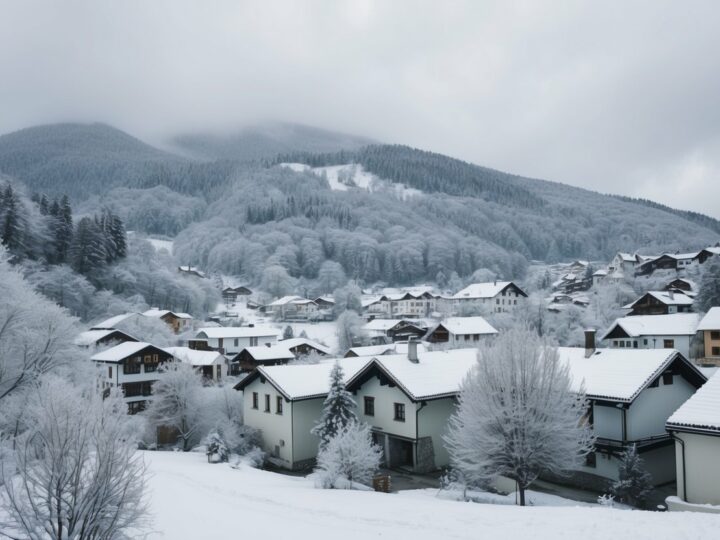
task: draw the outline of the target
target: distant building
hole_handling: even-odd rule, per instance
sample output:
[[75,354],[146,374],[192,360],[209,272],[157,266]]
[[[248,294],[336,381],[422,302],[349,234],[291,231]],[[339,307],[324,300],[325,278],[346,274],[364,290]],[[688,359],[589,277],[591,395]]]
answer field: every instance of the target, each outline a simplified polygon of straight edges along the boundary
[[138,313],[134,312],[130,312],[128,313],[120,314],[109,318],[99,322],[91,326],[91,330],[103,330],[116,329],[119,324],[129,321],[133,319],[142,316]]
[[117,329],[97,329],[83,332],[78,335],[74,340],[74,344],[80,347],[97,349],[116,345],[125,342],[135,342],[139,340]]
[[651,291],[646,293],[635,301],[623,307],[625,309],[631,309],[629,316],[646,315],[664,315],[678,313],[691,313],[693,307],[694,299],[686,294],[671,289],[666,291]]
[[698,325],[697,330],[700,334],[702,339],[702,352],[699,356],[697,362],[702,365],[709,366],[720,366],[720,307],[712,307],[702,319]]
[[202,375],[204,379],[215,382],[219,382],[225,376],[229,375],[229,362],[225,356],[216,351],[207,351],[194,349],[187,347],[165,347],[164,350],[173,356],[175,360],[192,366]]
[[177,271],[183,274],[204,279],[207,277],[205,273],[200,270],[196,267],[192,266],[179,266]]
[[263,307],[266,314],[281,320],[304,320],[311,319],[319,310],[319,306],[312,300],[298,296],[285,296],[274,301]]
[[310,355],[312,354],[322,356],[326,356],[331,354],[330,348],[316,341],[306,338],[299,337],[299,338],[282,339],[278,344],[286,347],[297,357]]
[[[277,329],[265,326],[256,326],[230,327],[211,327],[201,328],[196,335],[194,342],[194,348],[203,348],[215,350],[227,355],[235,355],[245,348],[268,344],[273,345],[277,343],[279,334]],[[207,344],[202,345],[203,341]]]
[[698,252],[690,253],[678,253],[674,254],[666,253],[655,258],[648,260],[636,266],[635,275],[647,275],[651,274],[657,270],[673,270],[678,271],[685,270],[693,264],[694,259],[698,256]]
[[424,336],[427,331],[427,325],[422,322],[414,320],[386,319],[373,319],[363,326],[363,330],[367,333],[372,341],[380,344],[389,341],[406,341],[411,337],[419,339]]
[[165,322],[176,334],[181,333],[192,328],[193,319],[190,314],[155,308],[151,308],[143,313],[143,316],[151,318],[158,318]]
[[486,306],[492,311],[497,313],[513,311],[518,305],[522,307],[528,295],[512,282],[504,281],[494,281],[496,282],[478,283],[472,284],[458,292],[452,296],[454,307],[456,311],[464,306]]
[[248,296],[252,294],[252,291],[248,288],[244,286],[237,287],[228,287],[224,288],[221,292],[223,300],[227,303],[235,303],[238,297],[243,296]]
[[482,340],[497,335],[498,331],[483,318],[479,316],[473,317],[453,317],[447,318],[430,329],[424,339],[431,343],[436,343],[447,344],[450,348],[475,346],[479,345]]
[[249,372],[260,366],[273,366],[285,364],[297,357],[290,351],[288,347],[281,344],[271,345],[246,347],[230,360],[231,374],[236,375],[242,372]]
[[609,348],[653,349],[676,349],[686,358],[691,358],[691,346],[700,318],[698,314],[692,313],[677,313],[666,315],[648,315],[630,316],[617,319],[602,337]]

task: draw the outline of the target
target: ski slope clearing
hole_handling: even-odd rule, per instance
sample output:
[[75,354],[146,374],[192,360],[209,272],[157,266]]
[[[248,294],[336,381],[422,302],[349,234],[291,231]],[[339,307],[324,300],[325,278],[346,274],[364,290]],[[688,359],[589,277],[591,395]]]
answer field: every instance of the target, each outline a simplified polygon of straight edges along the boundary
[[155,516],[153,539],[215,539],[272,537],[321,540],[381,538],[414,540],[467,539],[579,539],[588,540],[627,539],[640,540],[717,538],[718,517],[706,514],[632,511],[598,507],[545,506],[524,508],[499,504],[483,504],[456,502],[437,498],[435,490],[423,490],[386,494],[371,492],[315,489],[311,480],[252,469],[244,466],[234,469],[225,464],[209,465],[203,453],[144,452],[150,475],[151,509]]

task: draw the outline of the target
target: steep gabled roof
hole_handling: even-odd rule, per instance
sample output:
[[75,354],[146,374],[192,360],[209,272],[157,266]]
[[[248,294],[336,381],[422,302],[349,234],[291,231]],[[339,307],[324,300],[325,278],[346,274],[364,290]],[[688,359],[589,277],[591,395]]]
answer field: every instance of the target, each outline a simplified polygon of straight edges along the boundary
[[498,334],[497,330],[481,316],[474,316],[472,317],[451,317],[444,319],[428,333],[431,334],[441,326],[445,328],[450,333],[454,335],[471,334]]
[[695,335],[699,320],[699,315],[695,313],[674,313],[676,314],[658,315],[651,315],[629,316],[620,318],[615,321],[601,339],[605,339],[616,327],[620,327],[628,336],[633,337],[660,335]]
[[245,352],[249,354],[254,360],[259,361],[288,360],[294,359],[295,355],[291,352],[287,346],[281,345],[266,346],[263,345],[259,346],[245,347],[239,354]]
[[96,344],[97,342],[107,338],[115,336],[126,341],[137,341],[135,338],[126,333],[116,329],[98,329],[81,332],[74,340],[74,344],[83,347],[87,347]]
[[453,295],[452,299],[472,299],[493,298],[499,294],[508,287],[514,285],[523,296],[528,296],[518,287],[513,282],[507,281],[496,281],[494,282],[476,283],[468,286]]
[[99,322],[95,324],[91,327],[91,330],[100,329],[114,329],[119,324],[123,322],[128,319],[135,317],[140,316],[140,313],[130,312],[114,316]]
[[648,291],[635,301],[622,307],[625,309],[632,309],[639,303],[648,296],[651,296],[661,303],[668,306],[688,306],[693,304],[694,299],[682,293],[676,292],[671,293],[670,291]]
[[164,350],[170,354],[176,359],[183,363],[189,364],[193,366],[210,366],[225,362],[225,357],[217,351],[211,351],[197,350],[186,347],[165,347]]
[[712,307],[702,319],[698,325],[697,330],[720,330],[720,307]]
[[331,354],[331,349],[328,347],[316,341],[306,338],[299,337],[295,338],[284,339],[279,342],[279,344],[289,349],[292,349],[299,346],[307,346],[318,350],[327,355]]
[[160,352],[164,352],[163,350],[158,348],[147,342],[124,342],[108,349],[97,353],[91,357],[91,360],[103,362],[119,362],[126,358],[130,357],[137,354],[145,349],[150,348]]
[[692,396],[671,415],[666,424],[668,430],[707,432],[716,435],[720,435],[720,375],[716,374],[709,380]]

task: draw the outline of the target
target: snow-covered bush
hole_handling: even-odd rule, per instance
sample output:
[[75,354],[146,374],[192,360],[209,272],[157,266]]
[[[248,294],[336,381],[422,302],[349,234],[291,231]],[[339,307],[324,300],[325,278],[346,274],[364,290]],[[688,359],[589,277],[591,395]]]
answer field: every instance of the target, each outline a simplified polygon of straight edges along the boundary
[[619,501],[641,507],[644,505],[653,488],[651,475],[643,468],[644,463],[637,451],[635,445],[631,445],[624,453],[619,468],[619,478],[612,485],[610,489],[610,494]]
[[206,448],[205,452],[210,463],[228,462],[229,451],[225,442],[218,431],[212,431],[206,438],[205,446]]
[[329,439],[328,444],[319,452],[317,460],[317,467],[315,476],[318,487],[340,489],[352,489],[359,485],[368,485],[371,481],[380,464],[382,453],[381,448],[373,443],[369,426],[353,421]]

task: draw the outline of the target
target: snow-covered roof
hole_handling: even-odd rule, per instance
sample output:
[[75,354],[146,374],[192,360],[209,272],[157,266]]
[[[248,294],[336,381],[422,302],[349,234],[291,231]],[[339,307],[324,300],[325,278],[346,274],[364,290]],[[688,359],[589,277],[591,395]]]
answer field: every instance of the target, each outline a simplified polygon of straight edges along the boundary
[[443,320],[438,326],[442,325],[446,329],[453,335],[472,334],[496,334],[499,332],[481,316],[474,316],[472,317],[450,317]]
[[635,256],[628,253],[622,252],[618,252],[616,256],[621,258],[624,262],[635,262],[636,260]]
[[416,401],[455,395],[459,390],[461,383],[468,373],[477,362],[477,349],[454,349],[442,351],[418,352],[418,363],[411,362],[405,354],[388,355],[375,357],[372,362],[393,379],[396,384],[412,399]]
[[367,331],[385,331],[389,330],[401,322],[403,322],[399,319],[373,319],[362,327]]
[[207,366],[225,363],[225,357],[217,351],[211,351],[197,350],[186,347],[165,347],[164,350],[170,354],[176,359],[183,363],[189,364],[193,366]]
[[635,301],[622,307],[625,309],[630,309],[643,300],[647,294],[649,295],[665,305],[672,306],[684,306],[693,305],[694,299],[682,293],[666,291],[648,291],[648,292]]
[[141,315],[138,313],[133,312],[129,313],[126,313],[114,316],[99,322],[93,325],[90,329],[113,329],[119,324],[130,318],[135,317]]
[[[258,366],[256,374],[264,377],[289,400],[296,400],[322,397],[329,392],[329,379],[330,373],[337,359],[329,359],[316,364],[285,365],[275,366]],[[344,377],[345,383],[371,361],[373,357],[354,357],[338,359],[344,371]],[[248,376],[235,387],[241,389],[253,380],[256,376]]]
[[720,330],[720,307],[712,307],[702,319],[698,325],[697,330]]
[[453,295],[452,299],[470,299],[493,298],[502,292],[507,287],[512,284],[512,282],[506,281],[497,281],[493,282],[479,283],[471,284]]
[[703,430],[716,431],[720,431],[720,374],[716,373],[692,396],[671,415],[666,424],[668,428],[679,427],[679,428],[686,427]]
[[290,296],[285,296],[278,299],[268,304],[268,306],[281,306],[300,301],[307,300],[302,297],[294,295],[288,295]]
[[279,344],[289,349],[305,345],[316,349],[326,354],[330,354],[332,349],[316,341],[306,338],[299,337],[297,338],[293,338],[281,340]]
[[601,339],[605,339],[614,330],[616,326],[620,326],[630,337],[661,335],[695,335],[700,317],[695,313],[674,313],[676,314],[658,315],[648,315],[630,316],[619,318],[613,323],[608,331],[603,335]]
[[175,312],[168,310],[164,310],[156,308],[152,308],[142,313],[143,316],[155,318],[159,318],[163,317],[168,314],[172,314],[177,317],[183,319],[192,319],[192,315],[185,313]]
[[378,295],[374,295],[370,296],[365,296],[361,298],[361,306],[364,308],[368,307],[381,301],[383,297],[384,296]]
[[608,274],[608,271],[605,269],[599,269],[592,274],[595,276],[604,276]]
[[[396,343],[368,346],[354,347],[349,349],[346,354],[353,353],[358,356],[373,356],[389,354],[403,353],[407,353],[408,347],[407,342],[394,342]],[[426,345],[421,342],[417,342],[418,351],[421,352],[426,350]]]
[[675,349],[599,349],[586,359],[586,349],[576,347],[559,347],[558,351],[560,359],[568,364],[574,391],[579,391],[583,385],[587,396],[591,398],[628,402],[633,401],[641,391],[666,369],[675,358],[683,358]]
[[671,254],[669,253],[663,254],[668,256],[677,260],[683,260],[692,259],[696,257],[699,253],[700,252],[692,252],[688,253],[679,253]]
[[97,353],[90,358],[94,361],[111,362],[119,362],[126,358],[135,354],[152,345],[146,342],[124,342],[108,349]]
[[200,329],[196,337],[202,338],[203,336],[210,339],[217,339],[221,338],[228,339],[244,337],[258,337],[279,336],[279,331],[274,328],[266,326],[255,326],[253,327],[246,326],[242,327],[205,327]]
[[276,345],[266,346],[262,345],[243,348],[243,351],[247,351],[256,361],[265,361],[285,359],[294,359],[295,355],[291,352],[287,346],[281,345]]
[[134,338],[125,333],[115,329],[97,329],[81,332],[74,340],[74,344],[83,347],[87,347],[92,345],[116,332],[120,333],[134,340]]

